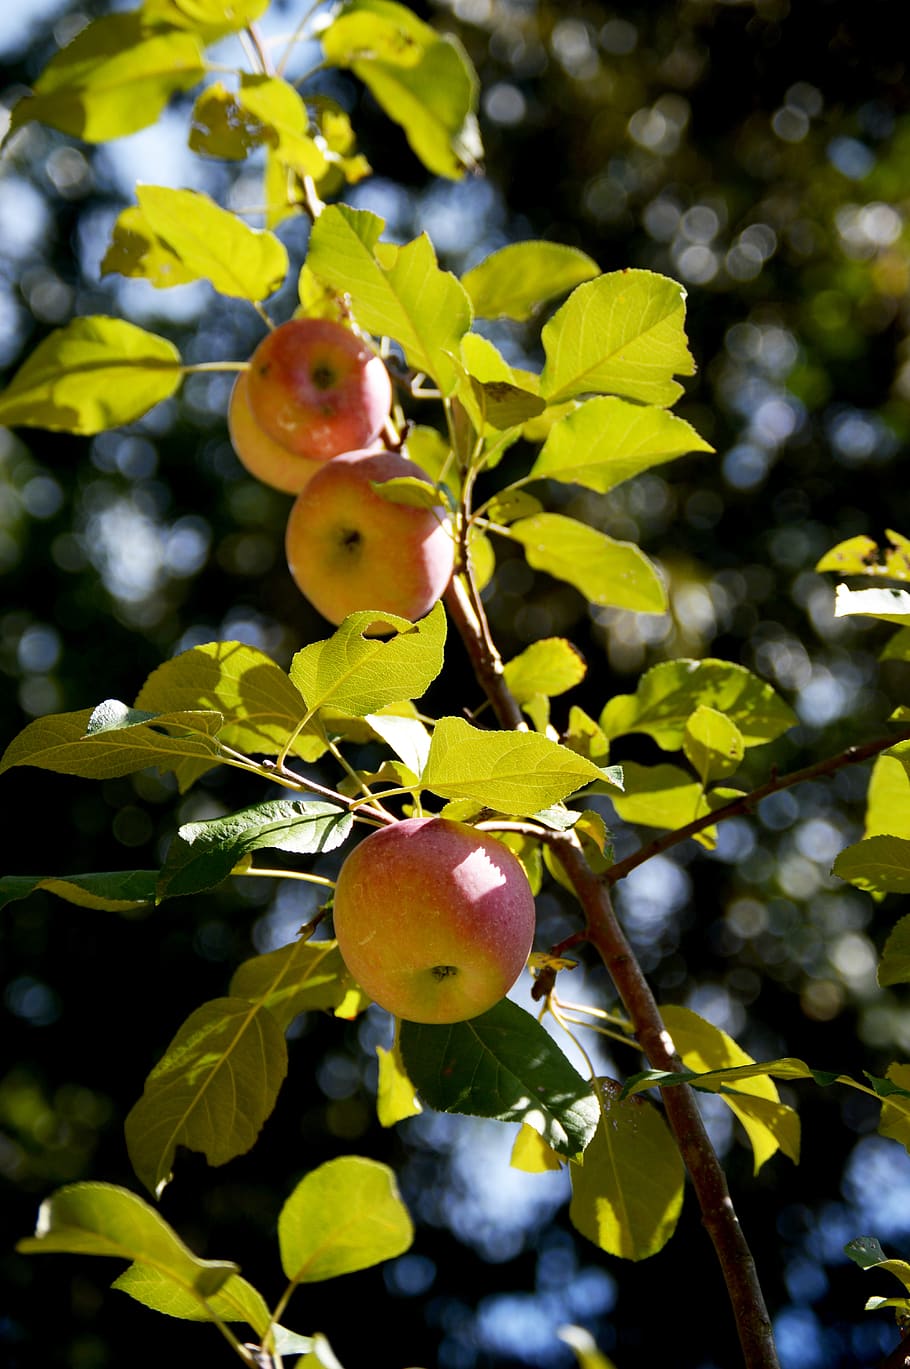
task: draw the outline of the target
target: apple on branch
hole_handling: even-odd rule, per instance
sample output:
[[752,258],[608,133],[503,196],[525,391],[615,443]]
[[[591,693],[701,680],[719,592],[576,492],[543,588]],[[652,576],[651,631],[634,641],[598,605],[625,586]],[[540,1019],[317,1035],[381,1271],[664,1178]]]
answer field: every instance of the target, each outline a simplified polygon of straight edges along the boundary
[[263,483],[287,493],[298,494],[311,477],[322,465],[322,461],[302,456],[274,440],[257,422],[250,407],[248,393],[248,373],[244,371],[239,374],[233,388],[228,409],[228,427],[232,445],[237,456],[247,471]]
[[286,552],[290,573],[303,594],[329,621],[337,625],[351,612],[374,609],[414,620],[423,617],[444,593],[454,567],[454,540],[445,509],[392,502],[373,489],[373,484],[403,477],[429,479],[421,468],[404,456],[384,450],[349,452],[328,461],[313,475],[293,505],[286,530]]
[[330,319],[302,318],[288,321],[273,330],[257,347],[250,361],[246,394],[253,419],[272,441],[298,456],[320,461],[369,446],[379,435],[389,415],[392,401],[391,379],[381,358],[358,336],[344,326]]
[[355,847],[341,868],[334,897],[334,927],[342,957],[361,987],[381,1006],[404,1020],[439,1024],[467,1020],[488,1010],[506,994],[527,962],[535,927],[535,903],[526,875],[516,856],[500,841],[463,823],[436,817],[408,818],[373,832]]

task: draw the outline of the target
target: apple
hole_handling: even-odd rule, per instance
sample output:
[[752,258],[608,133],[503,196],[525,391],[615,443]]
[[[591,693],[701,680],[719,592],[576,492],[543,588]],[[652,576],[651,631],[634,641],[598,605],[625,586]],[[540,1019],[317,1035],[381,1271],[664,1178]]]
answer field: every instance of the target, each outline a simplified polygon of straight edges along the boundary
[[240,372],[234,385],[228,408],[228,428],[233,447],[240,461],[251,474],[264,483],[287,493],[297,494],[317,470],[321,468],[322,462],[302,456],[276,442],[256,421],[249,404],[247,372]]
[[502,842],[463,823],[438,817],[409,818],[374,831],[356,846],[341,867],[334,898],[334,927],[341,954],[350,973],[378,1004],[400,1018],[421,1023],[444,1024],[468,1019],[487,1011],[505,995],[523,969],[531,948],[535,924],[534,898],[520,862]]
[[322,464],[293,504],[286,529],[286,552],[290,572],[301,592],[329,621],[337,625],[351,612],[373,609],[413,620],[424,616],[444,592],[454,568],[454,541],[446,513],[441,507],[426,508],[390,502],[372,489],[371,484],[405,476],[429,479],[421,468],[402,455],[384,450],[348,452]]
[[248,374],[248,400],[255,422],[279,445],[305,458],[325,461],[343,452],[365,448],[377,437],[390,413],[392,397],[390,377],[383,362],[361,338],[339,323],[329,319],[304,318],[292,320],[274,329],[257,347],[251,359]]

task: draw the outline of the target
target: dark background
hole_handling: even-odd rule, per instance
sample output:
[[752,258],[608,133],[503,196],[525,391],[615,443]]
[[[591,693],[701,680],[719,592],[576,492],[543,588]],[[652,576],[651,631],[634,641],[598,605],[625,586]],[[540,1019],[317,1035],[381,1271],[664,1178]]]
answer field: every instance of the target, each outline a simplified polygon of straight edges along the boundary
[[[510,239],[538,236],[582,246],[607,270],[637,265],[673,275],[689,288],[689,335],[699,368],[678,408],[716,447],[716,455],[685,459],[602,497],[572,490],[568,507],[611,534],[640,541],[668,576],[673,611],[663,619],[587,610],[579,595],[503,551],[487,604],[504,657],[541,635],[566,634],[585,651],[588,679],[553,711],[560,725],[573,701],[595,714],[646,665],[679,655],[722,656],[767,677],[798,710],[800,727],[748,759],[754,783],[883,732],[890,710],[907,699],[905,666],[877,662],[888,626],[833,619],[831,579],[813,572],[818,556],[847,535],[910,530],[907,484],[910,93],[893,0],[837,3],[518,4],[460,0],[421,13],[461,36],[480,72],[487,175],[455,185],[426,179],[400,135],[346,77],[321,82],[349,107],[377,175],[351,192],[402,240],[427,227],[445,265],[460,271]],[[419,1227],[413,1252],[390,1266],[295,1295],[287,1322],[328,1333],[342,1363],[505,1369],[573,1363],[555,1327],[584,1324],[619,1367],[664,1361],[700,1369],[739,1362],[723,1288],[691,1197],[669,1248],[637,1267],[606,1259],[569,1227],[561,1184],[504,1170],[512,1129],[426,1115],[386,1133],[373,1120],[374,1046],[388,1037],[382,1013],[353,1025],[310,1017],[294,1028],[289,1079],[256,1148],[218,1172],[183,1154],[161,1210],[199,1254],[235,1258],[268,1298],[282,1287],[273,1234],[278,1209],[300,1175],[330,1155],[355,1151],[392,1162]],[[0,433],[0,736],[8,740],[34,716],[135,696],[146,675],[174,651],[220,636],[253,642],[286,666],[295,648],[327,630],[291,587],[280,547],[289,499],[252,482],[234,459],[223,424],[229,379],[197,379],[131,429],[90,440],[29,430]],[[241,882],[131,918],[83,910],[39,894],[4,909],[0,929],[4,986],[0,1088],[0,1206],[8,1232],[0,1262],[0,1339],[10,1364],[92,1369],[224,1355],[210,1329],[159,1318],[109,1290],[108,1262],[15,1257],[10,1244],[31,1230],[39,1200],[60,1183],[92,1177],[133,1187],[121,1123],[179,1022],[204,999],[222,994],[240,960],[289,938],[312,905],[265,882]],[[756,818],[728,823],[716,854],[689,845],[643,868],[619,899],[628,931],[663,1000],[686,1003],[731,1031],[756,1058],[795,1053],[816,1067],[879,1074],[910,1051],[907,993],[877,988],[874,957],[903,908],[895,897],[876,904],[829,875],[836,851],[861,833],[865,774],[848,771],[762,805]],[[863,1312],[869,1294],[898,1292],[885,1277],[864,1276],[842,1254],[849,1238],[873,1234],[901,1258],[910,1248],[910,1160],[876,1135],[877,1111],[858,1094],[802,1086],[784,1092],[803,1117],[803,1164],[777,1157],[753,1178],[751,1155],[723,1115],[708,1114],[764,1284],[786,1367],[874,1365],[897,1339],[888,1315]],[[175,338],[189,360],[247,357],[263,331],[256,317],[198,287],[167,294],[97,274],[109,230],[136,177],[228,192],[238,169],[193,158],[180,147],[188,105],[164,130],[97,150],[30,126],[0,158],[0,364],[11,373],[46,332],[80,313],[118,313]],[[179,799],[168,780],[149,774],[97,784],[19,768],[1,779],[6,874],[155,867],[176,824],[260,799],[235,776],[216,773]],[[91,3],[0,35],[7,108],[79,21],[107,10]],[[455,713],[478,695],[457,645],[431,708]],[[550,888],[541,899],[541,945],[572,927],[571,912]],[[512,357],[535,359],[535,332],[498,325],[488,331]],[[295,262],[305,253],[306,224],[293,218],[280,229]],[[232,207],[255,203],[255,173],[232,190]],[[574,996],[610,996],[593,966]],[[297,11],[277,6],[271,28],[291,29]],[[656,759],[644,745],[627,743],[617,758]],[[620,854],[639,838],[614,822]],[[515,448],[508,468],[520,475],[531,453]],[[285,291],[272,314],[289,317],[294,299]]]

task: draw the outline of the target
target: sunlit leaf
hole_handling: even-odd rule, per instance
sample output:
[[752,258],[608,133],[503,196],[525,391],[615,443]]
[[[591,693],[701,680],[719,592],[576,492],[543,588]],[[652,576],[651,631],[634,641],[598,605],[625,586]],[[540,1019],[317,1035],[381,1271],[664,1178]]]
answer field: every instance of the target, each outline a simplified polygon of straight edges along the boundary
[[73,1253],[116,1257],[148,1266],[197,1298],[213,1296],[238,1269],[232,1262],[200,1259],[189,1250],[156,1210],[137,1195],[123,1188],[105,1183],[87,1182],[69,1185],[58,1190],[41,1204],[34,1236],[21,1240],[16,1246],[21,1253]]
[[446,1026],[401,1023],[400,1044],[405,1067],[421,1098],[436,1110],[528,1123],[556,1151],[565,1156],[577,1156],[585,1149],[598,1122],[599,1108],[588,1083],[578,1074],[544,1028],[529,1014],[505,998],[498,1005],[476,1018]]
[[895,588],[879,587],[854,591],[843,585],[838,585],[835,594],[834,617],[858,615],[906,626],[910,621],[910,591]]
[[[728,1091],[719,1094],[743,1126],[753,1150],[755,1174],[779,1148],[796,1164],[799,1160],[800,1136],[799,1118],[793,1109],[781,1103],[776,1085],[768,1075],[758,1075],[740,1081],[735,1094]],[[699,1073],[754,1063],[753,1059],[728,1034],[688,1009],[677,1005],[663,1005],[661,1012],[678,1054],[686,1067]]]
[[205,41],[211,41],[218,37],[241,30],[260,17],[268,7],[269,0],[143,0],[141,11],[146,17],[177,28],[185,28],[198,31]]
[[36,890],[52,894],[72,904],[99,910],[121,912],[130,911],[154,902],[157,871],[134,870],[55,876],[7,876],[0,878],[0,909],[7,904],[27,897]]
[[614,771],[607,771],[550,739],[533,733],[476,729],[460,718],[448,717],[439,720],[434,730],[427,764],[422,778],[425,786],[443,798],[470,799],[501,812],[529,816],[562,800],[596,780],[616,784],[618,776]]
[[549,478],[580,484],[604,494],[631,477],[690,452],[709,452],[714,450],[688,423],[661,408],[631,403],[615,397],[596,397],[585,402],[555,422],[529,474],[531,478]]
[[231,1274],[217,1292],[203,1302],[154,1268],[147,1265],[131,1264],[111,1286],[127,1294],[144,1305],[163,1314],[186,1320],[201,1321],[217,1319],[226,1322],[246,1322],[262,1337],[267,1330],[271,1320],[269,1310],[261,1294],[239,1274]]
[[386,335],[401,343],[410,366],[433,377],[446,394],[453,390],[459,373],[449,353],[457,354],[461,338],[471,324],[471,307],[467,294],[454,275],[439,269],[431,242],[425,234],[400,247],[378,243],[383,221],[369,212],[332,204],[319,217],[311,233],[307,263],[315,275],[349,297],[359,325],[377,335]]
[[910,539],[892,530],[887,530],[888,547],[882,548],[872,539],[864,535],[858,535],[838,544],[823,556],[816,565],[815,569],[820,572],[833,571],[843,574],[885,577],[900,580],[910,580]]
[[910,774],[907,767],[910,762],[910,743],[900,743],[888,752],[878,756],[873,764],[867,789],[864,837],[887,835],[910,839]]
[[261,1004],[238,998],[219,998],[203,1004],[187,1018],[146,1081],[144,1093],[126,1118],[126,1140],[131,1162],[140,1180],[157,1195],[170,1179],[177,1145],[203,1153],[210,1165],[218,1166],[250,1150],[273,1107],[288,1067],[285,1037],[276,1020]]
[[386,1165],[358,1156],[344,1156],[326,1162],[303,1178],[285,1204],[279,1217],[278,1234],[282,1266],[287,1277],[295,1283],[312,1283],[366,1268],[404,1253],[414,1241],[412,1221],[398,1191],[394,1173]]
[[509,244],[494,252],[464,274],[461,281],[471,298],[475,313],[484,318],[508,317],[520,321],[526,320],[544,304],[600,273],[595,261],[579,249],[550,241],[530,240]]
[[113,226],[110,243],[100,265],[100,275],[119,274],[127,277],[147,279],[155,288],[164,289],[189,283],[197,278],[192,270],[182,262],[179,256],[153,232],[142,209],[137,205],[129,206],[119,214]]
[[597,1080],[600,1103],[598,1124],[581,1164],[571,1163],[572,1197],[568,1214],[574,1227],[606,1253],[637,1261],[658,1253],[672,1236],[681,1210],[684,1185],[684,1170],[679,1151],[660,1113],[649,1102],[637,1098],[619,1099],[620,1085],[609,1079]]
[[510,1159],[510,1166],[523,1172],[538,1173],[561,1170],[564,1163],[556,1152],[550,1147],[537,1130],[526,1123],[522,1123],[515,1138]]
[[[289,675],[311,712],[326,706],[359,716],[374,713],[385,705],[422,696],[442,668],[447,622],[442,604],[438,602],[426,617],[414,623],[395,615],[364,611],[349,615],[330,639],[305,646],[293,659]],[[395,633],[385,640],[362,635],[379,618]]]
[[345,841],[353,826],[353,815],[335,805],[317,800],[272,800],[253,806],[227,816],[183,825],[172,842],[159,879],[158,898],[164,898],[193,893],[214,887],[227,878],[243,857],[256,850],[271,849],[302,854],[313,854],[334,849]]
[[258,120],[265,133],[265,138],[281,161],[292,168],[300,175],[321,179],[330,167],[326,157],[310,133],[310,116],[303,98],[291,84],[280,78],[257,74],[245,74],[236,97],[241,109]]
[[335,21],[320,34],[327,63],[349,68],[363,81],[385,113],[402,127],[412,149],[431,172],[457,180],[466,168],[475,170],[482,152],[476,123],[477,77],[465,52],[455,38],[439,34],[404,7],[389,0],[348,0]]
[[744,755],[744,745],[741,733],[734,722],[726,714],[701,703],[687,720],[683,745],[683,751],[704,785],[710,780],[723,778],[731,774],[739,767]]
[[861,889],[877,894],[910,892],[910,838],[887,835],[879,835],[866,838],[845,848],[837,857],[833,866],[834,874]]
[[[299,939],[273,951],[256,956],[242,963],[235,972],[230,985],[230,996],[255,1002],[266,1008],[282,1029],[286,1029],[301,1011],[336,1011],[351,994],[354,984],[334,940],[310,941]],[[370,1002],[361,995],[361,1010]]]
[[667,764],[644,766],[634,762],[624,762],[623,767],[623,790],[609,796],[622,821],[672,830],[687,824],[710,811],[702,785],[688,772],[679,767]]
[[772,741],[797,722],[796,715],[769,685],[743,667],[726,661],[707,658],[701,661],[684,659],[659,663],[641,676],[636,693],[616,696],[608,702],[599,719],[601,729],[611,739],[629,732],[646,732],[664,749],[677,750],[683,746],[687,721],[698,706],[704,705],[726,715],[738,728],[746,747]]
[[578,685],[586,674],[586,664],[581,654],[573,644],[563,638],[547,638],[536,641],[507,663],[504,668],[505,681],[517,702],[522,703],[538,692],[552,698]]
[[669,606],[665,587],[653,564],[635,544],[614,539],[592,527],[560,514],[543,513],[512,523],[510,535],[522,544],[529,564],[573,585],[591,603],[642,612],[661,613]]
[[12,110],[11,131],[35,120],[92,143],[120,138],[156,123],[173,93],[195,86],[204,76],[205,60],[198,38],[190,32],[157,29],[148,24],[140,11],[107,15],[88,23],[65,48],[58,52],[34,83],[34,94],[20,99]]
[[50,333],[29,356],[0,396],[0,424],[31,426],[89,435],[131,422],[174,393],[181,383],[183,371],[179,352],[171,342],[123,320],[98,315],[80,318]]
[[377,1045],[376,1049],[378,1060],[377,1115],[381,1126],[386,1128],[421,1112],[422,1107],[402,1061],[400,1050],[397,1044],[389,1050]]
[[683,391],[673,375],[692,375],[695,367],[684,336],[685,290],[677,282],[648,271],[631,269],[604,275],[578,286],[541,332],[546,361],[541,378],[541,395],[553,404],[584,394],[607,393],[662,406],[671,406]]

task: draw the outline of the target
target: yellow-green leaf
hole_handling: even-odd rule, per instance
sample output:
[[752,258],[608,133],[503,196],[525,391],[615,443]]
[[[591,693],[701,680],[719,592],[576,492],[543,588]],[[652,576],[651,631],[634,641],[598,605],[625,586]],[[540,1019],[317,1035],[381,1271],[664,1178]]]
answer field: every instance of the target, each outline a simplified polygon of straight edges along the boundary
[[583,1163],[570,1162],[572,1193],[569,1215],[574,1227],[606,1253],[637,1261],[658,1253],[672,1236],[683,1203],[684,1171],[678,1149],[659,1111],[651,1104],[639,1098],[619,1099],[620,1085],[607,1078],[597,1082],[602,1116],[593,1138],[585,1151]]
[[579,484],[603,493],[644,471],[690,452],[710,452],[714,449],[685,421],[659,407],[632,403],[615,397],[598,397],[586,401],[555,422],[529,474],[531,478],[548,478]]
[[195,86],[204,76],[205,58],[197,36],[187,31],[155,29],[139,11],[104,16],[87,24],[66,47],[56,54],[34,84],[34,94],[21,99],[12,110],[11,131],[35,120],[92,143],[123,137],[155,123],[173,93]]
[[210,1165],[218,1166],[250,1150],[273,1107],[288,1067],[285,1037],[275,1018],[260,1003],[243,998],[220,998],[205,1003],[186,1020],[147,1079],[143,1095],[128,1114],[125,1126],[129,1157],[140,1180],[157,1195],[169,1180],[177,1145],[204,1153]]
[[509,534],[524,546],[527,559],[530,565],[574,586],[593,604],[649,613],[663,613],[668,605],[666,589],[654,565],[635,544],[617,540],[572,518],[560,514],[543,513],[512,523]]
[[839,617],[860,615],[905,626],[910,622],[910,591],[895,588],[881,587],[854,591],[842,584],[837,586],[835,594],[834,616]]
[[[753,1150],[755,1174],[779,1148],[795,1163],[799,1161],[800,1123],[794,1110],[781,1103],[776,1085],[767,1074],[739,1080],[735,1093],[721,1090],[720,1095],[743,1126]],[[688,1009],[680,1006],[666,1005],[660,1010],[677,1052],[686,1067],[698,1073],[753,1064],[753,1059],[726,1033]]]
[[0,424],[34,426],[89,435],[133,421],[175,392],[183,379],[180,354],[171,342],[123,320],[101,316],[78,318],[47,336],[27,359],[0,396]]
[[462,282],[470,297],[476,314],[485,318],[506,317],[524,322],[544,304],[599,274],[599,267],[593,259],[577,248],[543,240],[529,240],[510,244],[492,253],[462,277]]
[[377,1045],[378,1066],[377,1115],[380,1125],[386,1128],[422,1112],[422,1107],[405,1069],[397,1042],[390,1050]]
[[520,1126],[513,1145],[510,1160],[511,1167],[524,1172],[539,1173],[560,1170],[564,1162],[534,1127],[523,1122]]
[[882,548],[868,536],[858,535],[838,544],[824,555],[815,566],[818,572],[835,571],[843,575],[861,575],[890,578],[905,581],[910,579],[910,539],[892,530],[887,530],[888,547]]
[[586,665],[583,656],[571,642],[561,638],[547,638],[536,641],[504,666],[505,681],[517,702],[522,704],[538,693],[552,698],[578,685],[586,674]]
[[704,786],[710,780],[723,778],[733,773],[742,761],[745,749],[741,733],[734,722],[725,714],[707,705],[700,704],[687,720],[683,744],[684,753]]
[[541,378],[541,393],[550,404],[592,393],[617,394],[649,404],[671,406],[683,391],[673,375],[693,375],[695,367],[684,336],[685,290],[675,281],[645,270],[627,270],[604,275],[578,286],[541,332],[546,361]]
[[153,1269],[198,1300],[213,1296],[237,1270],[237,1265],[228,1261],[200,1259],[191,1252],[155,1209],[137,1195],[121,1187],[96,1182],[71,1184],[58,1190],[41,1204],[34,1236],[21,1240],[16,1247],[21,1253],[74,1253],[115,1257],[137,1262]]
[[304,1011],[332,1011],[343,1003],[353,984],[334,940],[304,941],[299,939],[285,946],[244,961],[234,973],[229,990],[231,997],[245,999],[266,1008],[282,1029],[286,1029],[297,1015]]
[[877,757],[871,771],[866,800],[864,836],[890,835],[910,839],[910,777],[907,767],[910,762],[910,741],[897,744],[888,752]]
[[445,393],[451,393],[459,379],[458,369],[450,354],[457,355],[460,341],[472,322],[470,300],[457,278],[439,268],[431,242],[425,234],[400,247],[378,241],[383,222],[372,213],[332,204],[319,217],[311,233],[307,263],[314,274],[350,298],[355,316],[362,327],[377,335],[387,335],[400,343],[412,368],[432,376]]
[[837,857],[833,866],[834,874],[859,888],[875,894],[910,892],[910,838],[887,835],[879,835],[866,838],[845,848]]
[[910,915],[906,915],[897,922],[885,943],[878,969],[878,981],[881,986],[885,987],[900,983],[910,983]]
[[[327,706],[359,716],[373,713],[385,705],[420,697],[442,669],[446,626],[445,612],[440,602],[422,619],[415,623],[394,615],[365,611],[349,615],[330,639],[308,645],[294,656],[289,676],[305,700],[310,713]],[[395,634],[384,640],[362,635],[380,618]]]
[[423,780],[425,786],[443,798],[473,800],[498,812],[529,816],[564,799],[594,781],[617,783],[614,775],[548,738],[530,732],[482,731],[455,717],[440,718],[435,728]]
[[11,902],[27,897],[38,889],[50,893],[74,905],[98,910],[122,912],[129,911],[154,903],[157,872],[151,869],[56,876],[7,876],[0,878],[0,908]]
[[112,1287],[127,1294],[147,1307],[173,1317],[193,1321],[217,1320],[227,1322],[246,1322],[261,1336],[265,1335],[271,1320],[268,1308],[261,1294],[239,1274],[231,1274],[217,1292],[203,1302],[154,1268],[147,1265],[133,1263],[115,1280]]
[[358,1156],[343,1156],[324,1163],[303,1178],[285,1204],[279,1217],[278,1232],[282,1268],[293,1283],[310,1283],[363,1269],[404,1253],[413,1241],[413,1224],[398,1191],[394,1173],[386,1165]]

